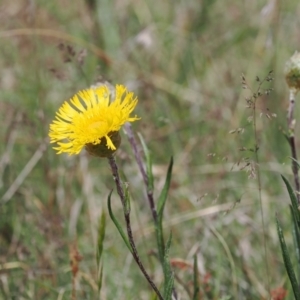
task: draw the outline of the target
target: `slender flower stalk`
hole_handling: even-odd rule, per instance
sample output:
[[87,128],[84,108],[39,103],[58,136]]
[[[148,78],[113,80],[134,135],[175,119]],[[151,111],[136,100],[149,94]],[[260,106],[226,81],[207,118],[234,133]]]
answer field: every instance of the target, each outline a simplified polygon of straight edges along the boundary
[[132,249],[132,254],[138,266],[150,285],[157,295],[157,297],[161,300],[163,300],[163,297],[154,283],[147,272],[143,264],[140,259],[139,255],[137,251],[133,237],[131,226],[130,214],[130,210],[127,209],[126,206],[125,194],[122,186],[121,181],[119,174],[117,165],[115,160],[113,156],[109,156],[111,157],[108,157],[108,161],[111,168],[112,173],[117,189],[117,191],[121,200],[123,207],[124,216],[126,224],[127,233],[130,245]]
[[144,165],[140,154],[138,150],[137,142],[136,140],[130,123],[126,123],[124,126],[129,141],[133,149],[136,160],[137,160],[138,166],[142,175],[144,181],[147,186],[148,184],[148,180]]
[[136,160],[144,181],[147,191],[147,196],[152,215],[155,225],[157,224],[157,213],[154,202],[153,195],[153,191],[149,186],[149,180],[143,163],[142,158],[138,150],[137,142],[136,140],[130,123],[126,123],[124,126],[129,141],[133,149]]

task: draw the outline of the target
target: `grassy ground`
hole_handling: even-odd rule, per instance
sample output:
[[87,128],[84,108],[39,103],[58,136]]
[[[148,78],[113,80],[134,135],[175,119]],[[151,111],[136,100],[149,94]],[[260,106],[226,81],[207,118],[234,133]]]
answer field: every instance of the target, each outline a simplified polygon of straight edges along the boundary
[[[297,0],[279,1],[154,1],[147,0],[105,1],[88,0],[84,1],[13,1],[1,0],[0,5],[0,94],[0,156],[0,182],[1,194],[0,221],[0,299],[71,299],[72,275],[69,255],[77,249],[82,257],[76,284],[78,299],[153,299],[153,295],[109,218],[107,222],[103,259],[104,263],[103,287],[99,297],[97,290],[96,244],[99,218],[103,210],[107,212],[106,198],[114,184],[107,161],[89,157],[84,151],[78,156],[57,156],[47,142],[48,127],[61,103],[79,90],[102,80],[124,84],[138,95],[139,103],[136,112],[143,119],[133,124],[134,130],[142,134],[153,155],[156,196],[162,187],[170,155],[174,156],[174,169],[171,188],[165,212],[166,233],[171,229],[174,236],[170,254],[178,280],[175,285],[182,299],[191,299],[186,290],[191,289],[193,256],[197,254],[202,299],[270,299],[270,291],[283,287],[290,291],[286,299],[293,299],[282,260],[275,224],[275,215],[277,211],[285,229],[289,224],[288,198],[279,174],[291,175],[288,146],[282,133],[286,128],[287,89],[283,74],[284,63],[299,46],[300,5]],[[129,184],[132,197],[132,219],[135,239],[145,265],[159,286],[162,281],[162,273],[155,256],[149,254],[155,247],[151,217],[140,175],[127,139],[123,134],[123,143],[117,154],[117,161]],[[256,76],[263,78],[272,69],[274,81],[264,86],[274,88],[270,96],[259,98],[257,131],[259,138],[259,163],[261,171],[262,202],[259,201],[257,180],[249,178],[250,167],[243,168],[252,154],[239,148],[252,148],[255,143],[245,99],[251,92],[242,89],[240,74],[244,73],[248,84],[255,91],[257,87]],[[115,191],[112,200],[115,213],[122,219],[120,202]],[[243,134],[229,134],[231,130],[240,127],[246,128]],[[275,113],[277,118],[268,119],[265,113]],[[287,233],[287,243],[292,244],[291,236]],[[186,262],[184,269],[177,261]],[[299,120],[299,109],[295,117]]]

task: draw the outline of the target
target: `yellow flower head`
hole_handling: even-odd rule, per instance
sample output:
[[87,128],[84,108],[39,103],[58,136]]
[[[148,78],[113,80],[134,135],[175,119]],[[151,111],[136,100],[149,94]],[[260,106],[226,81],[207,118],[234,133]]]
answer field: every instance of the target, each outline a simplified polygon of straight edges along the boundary
[[[115,100],[110,99],[111,93],[107,86],[101,86],[96,88],[92,88],[80,91],[69,100],[64,102],[56,114],[56,118],[50,125],[49,138],[50,136],[50,143],[57,143],[58,147],[53,147],[57,152],[57,154],[66,153],[70,155],[77,154],[85,147],[88,149],[94,149],[96,144],[102,147],[106,141],[105,149],[112,153],[116,150],[120,143],[118,131],[125,122],[132,122],[139,119],[137,116],[131,117],[130,116],[138,101],[134,94],[127,91],[126,87],[122,85],[116,85],[115,92]],[[109,156],[104,154],[103,156]]]

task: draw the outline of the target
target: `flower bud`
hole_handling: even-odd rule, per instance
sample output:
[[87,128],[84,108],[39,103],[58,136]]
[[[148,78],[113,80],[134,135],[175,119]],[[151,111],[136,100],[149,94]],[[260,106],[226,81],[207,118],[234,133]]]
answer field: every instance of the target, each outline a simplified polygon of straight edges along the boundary
[[290,90],[293,90],[296,94],[300,89],[300,53],[296,51],[294,54],[286,63],[284,72],[287,84],[288,84]]

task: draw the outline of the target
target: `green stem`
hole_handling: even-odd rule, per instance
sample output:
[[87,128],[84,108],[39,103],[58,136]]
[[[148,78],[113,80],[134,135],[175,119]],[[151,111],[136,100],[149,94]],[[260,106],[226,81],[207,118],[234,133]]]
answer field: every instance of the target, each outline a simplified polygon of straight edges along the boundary
[[125,195],[121,182],[116,162],[113,156],[109,156],[108,159],[112,172],[115,183],[116,183],[117,191],[120,197],[123,207],[124,217],[125,219],[128,238],[130,244],[132,249],[132,254],[135,260],[141,271],[156,294],[159,299],[160,300],[164,300],[164,299],[156,286],[150,277],[141,261],[134,241],[131,226],[130,214],[130,210],[127,209]]

